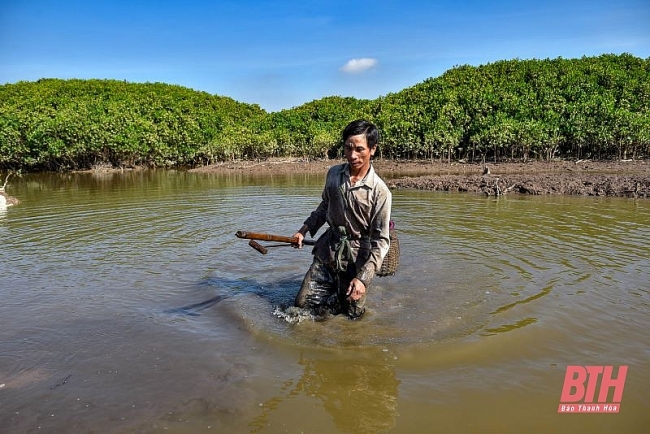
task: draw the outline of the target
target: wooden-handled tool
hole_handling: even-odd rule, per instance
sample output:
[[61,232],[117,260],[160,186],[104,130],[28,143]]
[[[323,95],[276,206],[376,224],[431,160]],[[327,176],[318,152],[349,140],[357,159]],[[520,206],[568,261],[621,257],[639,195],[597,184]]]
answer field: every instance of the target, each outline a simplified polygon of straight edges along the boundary
[[[276,247],[292,245],[298,245],[298,238],[264,233],[258,233],[240,230],[235,234],[238,238],[249,239],[249,245],[262,254],[268,254],[268,247]],[[268,241],[284,243],[286,244],[272,245],[264,246],[254,240]],[[303,245],[315,245],[315,240],[303,240]]]

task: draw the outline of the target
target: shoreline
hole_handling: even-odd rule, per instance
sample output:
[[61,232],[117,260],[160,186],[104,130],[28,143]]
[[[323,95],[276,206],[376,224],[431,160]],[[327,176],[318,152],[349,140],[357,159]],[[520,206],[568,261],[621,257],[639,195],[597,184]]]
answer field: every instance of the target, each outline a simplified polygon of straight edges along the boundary
[[[494,196],[507,194],[607,196],[614,197],[650,198],[650,160],[600,161],[590,160],[568,161],[541,161],[490,163],[469,163],[420,160],[390,160],[380,159],[372,161],[375,169],[391,189],[414,189],[432,191],[464,192]],[[191,169],[190,172],[203,173],[243,173],[265,175],[299,174],[304,173],[325,174],[330,167],[345,161],[341,159],[307,161],[300,159],[273,159],[261,161],[243,161],[227,162]],[[483,174],[485,168],[489,169],[489,174]]]

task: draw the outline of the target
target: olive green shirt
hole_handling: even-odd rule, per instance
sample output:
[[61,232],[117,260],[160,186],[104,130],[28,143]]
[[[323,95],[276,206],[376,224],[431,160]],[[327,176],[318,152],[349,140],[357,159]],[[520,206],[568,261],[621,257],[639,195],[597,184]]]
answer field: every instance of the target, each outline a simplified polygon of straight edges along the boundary
[[372,165],[365,177],[354,185],[350,185],[350,176],[349,165],[346,163],[330,168],[327,175],[321,202],[304,223],[313,237],[326,222],[329,227],[326,232],[320,236],[313,250],[313,254],[330,267],[336,268],[336,245],[340,239],[339,228],[345,228],[345,234],[349,241],[350,255],[345,262],[353,261],[356,266],[356,277],[367,286],[381,266],[383,259],[388,251],[390,242],[389,233],[389,224],[391,213],[392,195],[385,183],[376,173]]

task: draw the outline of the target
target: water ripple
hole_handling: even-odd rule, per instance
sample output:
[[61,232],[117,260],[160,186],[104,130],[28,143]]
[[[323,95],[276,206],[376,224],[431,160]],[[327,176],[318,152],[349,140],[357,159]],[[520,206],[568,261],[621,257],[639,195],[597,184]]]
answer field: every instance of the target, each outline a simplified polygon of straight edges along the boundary
[[[264,257],[233,236],[239,229],[290,235],[317,204],[320,193],[318,183],[295,186],[277,185],[230,185],[215,177],[201,181],[186,174],[179,178],[169,175],[147,178],[146,185],[116,183],[113,188],[78,190],[56,189],[37,199],[29,197],[1,226],[11,234],[4,256],[25,286],[35,290],[47,289],[51,298],[74,296],[86,301],[89,311],[103,302],[117,309],[128,309],[142,303],[156,303],[164,295],[177,297],[195,284],[197,300],[179,305],[191,306],[206,300],[220,300],[209,308],[239,319],[260,333],[272,332],[308,344],[328,342],[340,344],[337,327],[296,338],[296,331],[272,314],[279,305],[290,305],[311,258],[308,250],[274,249]],[[558,314],[548,309],[550,296],[575,309],[611,316],[605,304],[620,303],[620,291],[600,291],[596,289],[622,286],[640,293],[647,264],[648,227],[642,223],[649,210],[638,207],[636,217],[617,205],[630,202],[593,202],[560,198],[486,198],[479,196],[396,191],[394,195],[394,214],[402,251],[402,266],[396,277],[374,280],[367,319],[374,331],[356,344],[432,342],[472,334],[482,329],[508,331],[558,318]],[[587,296],[601,300],[588,308],[576,304],[574,298]],[[205,278],[213,290],[206,294]],[[201,313],[179,308],[178,312]]]

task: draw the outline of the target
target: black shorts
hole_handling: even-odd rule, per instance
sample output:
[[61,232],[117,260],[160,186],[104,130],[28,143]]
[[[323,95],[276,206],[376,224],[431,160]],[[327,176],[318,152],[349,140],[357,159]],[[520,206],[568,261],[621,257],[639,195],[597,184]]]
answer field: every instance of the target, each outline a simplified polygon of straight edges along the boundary
[[354,319],[360,318],[365,312],[365,295],[358,300],[350,300],[346,294],[350,282],[356,275],[356,268],[353,263],[350,263],[346,272],[338,272],[324,264],[324,263],[315,257],[303,280],[300,290],[295,299],[295,306],[314,310],[318,314],[322,314],[325,310],[334,315],[345,313],[349,318]]

